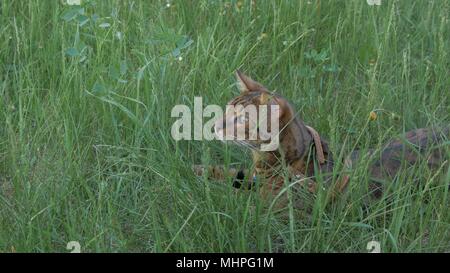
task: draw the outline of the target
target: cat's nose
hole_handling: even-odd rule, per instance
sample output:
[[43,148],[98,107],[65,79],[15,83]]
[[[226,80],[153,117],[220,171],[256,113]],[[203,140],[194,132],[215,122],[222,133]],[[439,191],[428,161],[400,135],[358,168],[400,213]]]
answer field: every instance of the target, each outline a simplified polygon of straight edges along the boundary
[[225,127],[226,123],[225,119],[220,119],[216,121],[214,126],[215,130],[221,130]]
[[223,139],[223,129],[225,125],[225,121],[222,119],[220,119],[215,122],[214,129],[215,134],[219,139]]

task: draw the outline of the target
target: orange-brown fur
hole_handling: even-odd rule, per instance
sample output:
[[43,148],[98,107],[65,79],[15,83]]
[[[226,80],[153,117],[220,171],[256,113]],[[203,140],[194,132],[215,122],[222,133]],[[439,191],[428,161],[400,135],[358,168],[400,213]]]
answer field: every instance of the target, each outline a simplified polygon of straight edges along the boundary
[[[329,176],[324,179],[329,182],[334,166],[333,158],[326,142],[321,142],[324,152],[325,162],[321,164],[315,160],[315,145],[311,134],[304,123],[296,114],[293,108],[287,100],[279,95],[273,94],[264,86],[238,71],[236,75],[241,94],[230,101],[229,105],[244,104],[252,104],[257,106],[276,103],[280,106],[279,122],[281,131],[279,148],[271,152],[264,152],[252,148],[254,171],[246,170],[241,174],[246,182],[250,182],[254,173],[264,181],[260,187],[261,194],[266,197],[277,195],[284,186],[286,181],[301,180],[300,185],[306,184],[310,192],[314,192],[316,187],[314,177],[321,173]],[[419,155],[402,142],[397,140],[389,143],[381,154],[381,158],[373,164],[370,169],[371,176],[378,179],[391,178],[399,171],[402,160],[412,164],[418,160]],[[449,129],[447,128],[439,132],[431,129],[419,129],[406,134],[406,139],[419,147],[419,151],[423,152],[434,144],[442,141],[449,136]],[[223,179],[228,176],[236,177],[240,170],[233,169],[226,170],[222,167],[210,167],[208,172],[211,177]],[[430,167],[436,167],[443,162],[445,158],[442,149],[435,149],[426,156]],[[378,197],[382,191],[382,186],[375,181],[368,186]],[[348,157],[356,164],[361,155],[356,151]],[[220,131],[227,124],[226,119],[231,117],[225,117],[217,122]],[[261,144],[261,140],[247,141],[252,146]],[[282,171],[282,167],[287,167],[289,175],[285,177]],[[205,170],[196,166],[196,173],[201,174]],[[232,117],[234,113],[226,113]],[[282,207],[285,202],[281,202]]]

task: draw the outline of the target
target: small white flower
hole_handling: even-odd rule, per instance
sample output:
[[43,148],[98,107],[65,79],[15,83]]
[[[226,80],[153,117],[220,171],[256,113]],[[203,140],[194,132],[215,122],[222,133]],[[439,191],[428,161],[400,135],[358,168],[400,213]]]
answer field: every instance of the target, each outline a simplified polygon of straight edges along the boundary
[[66,0],[66,3],[69,5],[81,5],[81,0]]
[[108,28],[112,25],[110,23],[104,22],[106,23],[102,23],[98,26],[101,28],[105,28],[103,29]]
[[168,8],[172,7],[171,6],[171,5],[168,1],[166,4],[167,9]]
[[176,59],[178,59],[178,61],[182,61],[184,59],[180,56]]
[[367,0],[367,4],[371,6],[376,5],[378,6],[381,5],[381,0]]

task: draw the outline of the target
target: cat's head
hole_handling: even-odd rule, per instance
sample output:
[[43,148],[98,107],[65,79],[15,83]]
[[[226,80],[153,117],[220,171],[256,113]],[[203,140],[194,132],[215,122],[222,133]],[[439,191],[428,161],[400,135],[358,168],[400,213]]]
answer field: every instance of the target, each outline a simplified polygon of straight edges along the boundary
[[292,109],[286,99],[276,94],[270,92],[266,87],[237,70],[236,74],[237,84],[242,93],[228,102],[224,116],[216,121],[214,129],[217,138],[224,140],[229,140],[247,147],[264,151],[275,151],[278,147],[279,137],[279,133],[290,120],[293,115]]

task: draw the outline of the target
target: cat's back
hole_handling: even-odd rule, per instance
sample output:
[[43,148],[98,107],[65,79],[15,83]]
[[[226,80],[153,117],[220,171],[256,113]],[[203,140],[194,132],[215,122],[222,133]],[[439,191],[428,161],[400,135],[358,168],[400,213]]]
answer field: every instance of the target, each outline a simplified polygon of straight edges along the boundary
[[[402,165],[410,166],[415,164],[420,161],[426,161],[428,166],[433,169],[438,168],[447,161],[448,165],[448,141],[450,137],[450,127],[439,128],[435,127],[429,127],[412,130],[399,137],[394,139],[386,144],[379,153],[372,151],[368,151],[374,159],[369,168],[372,177],[378,179],[384,180],[387,178],[393,178],[398,172]],[[355,163],[361,159],[361,154],[358,150],[351,154],[351,160]]]

